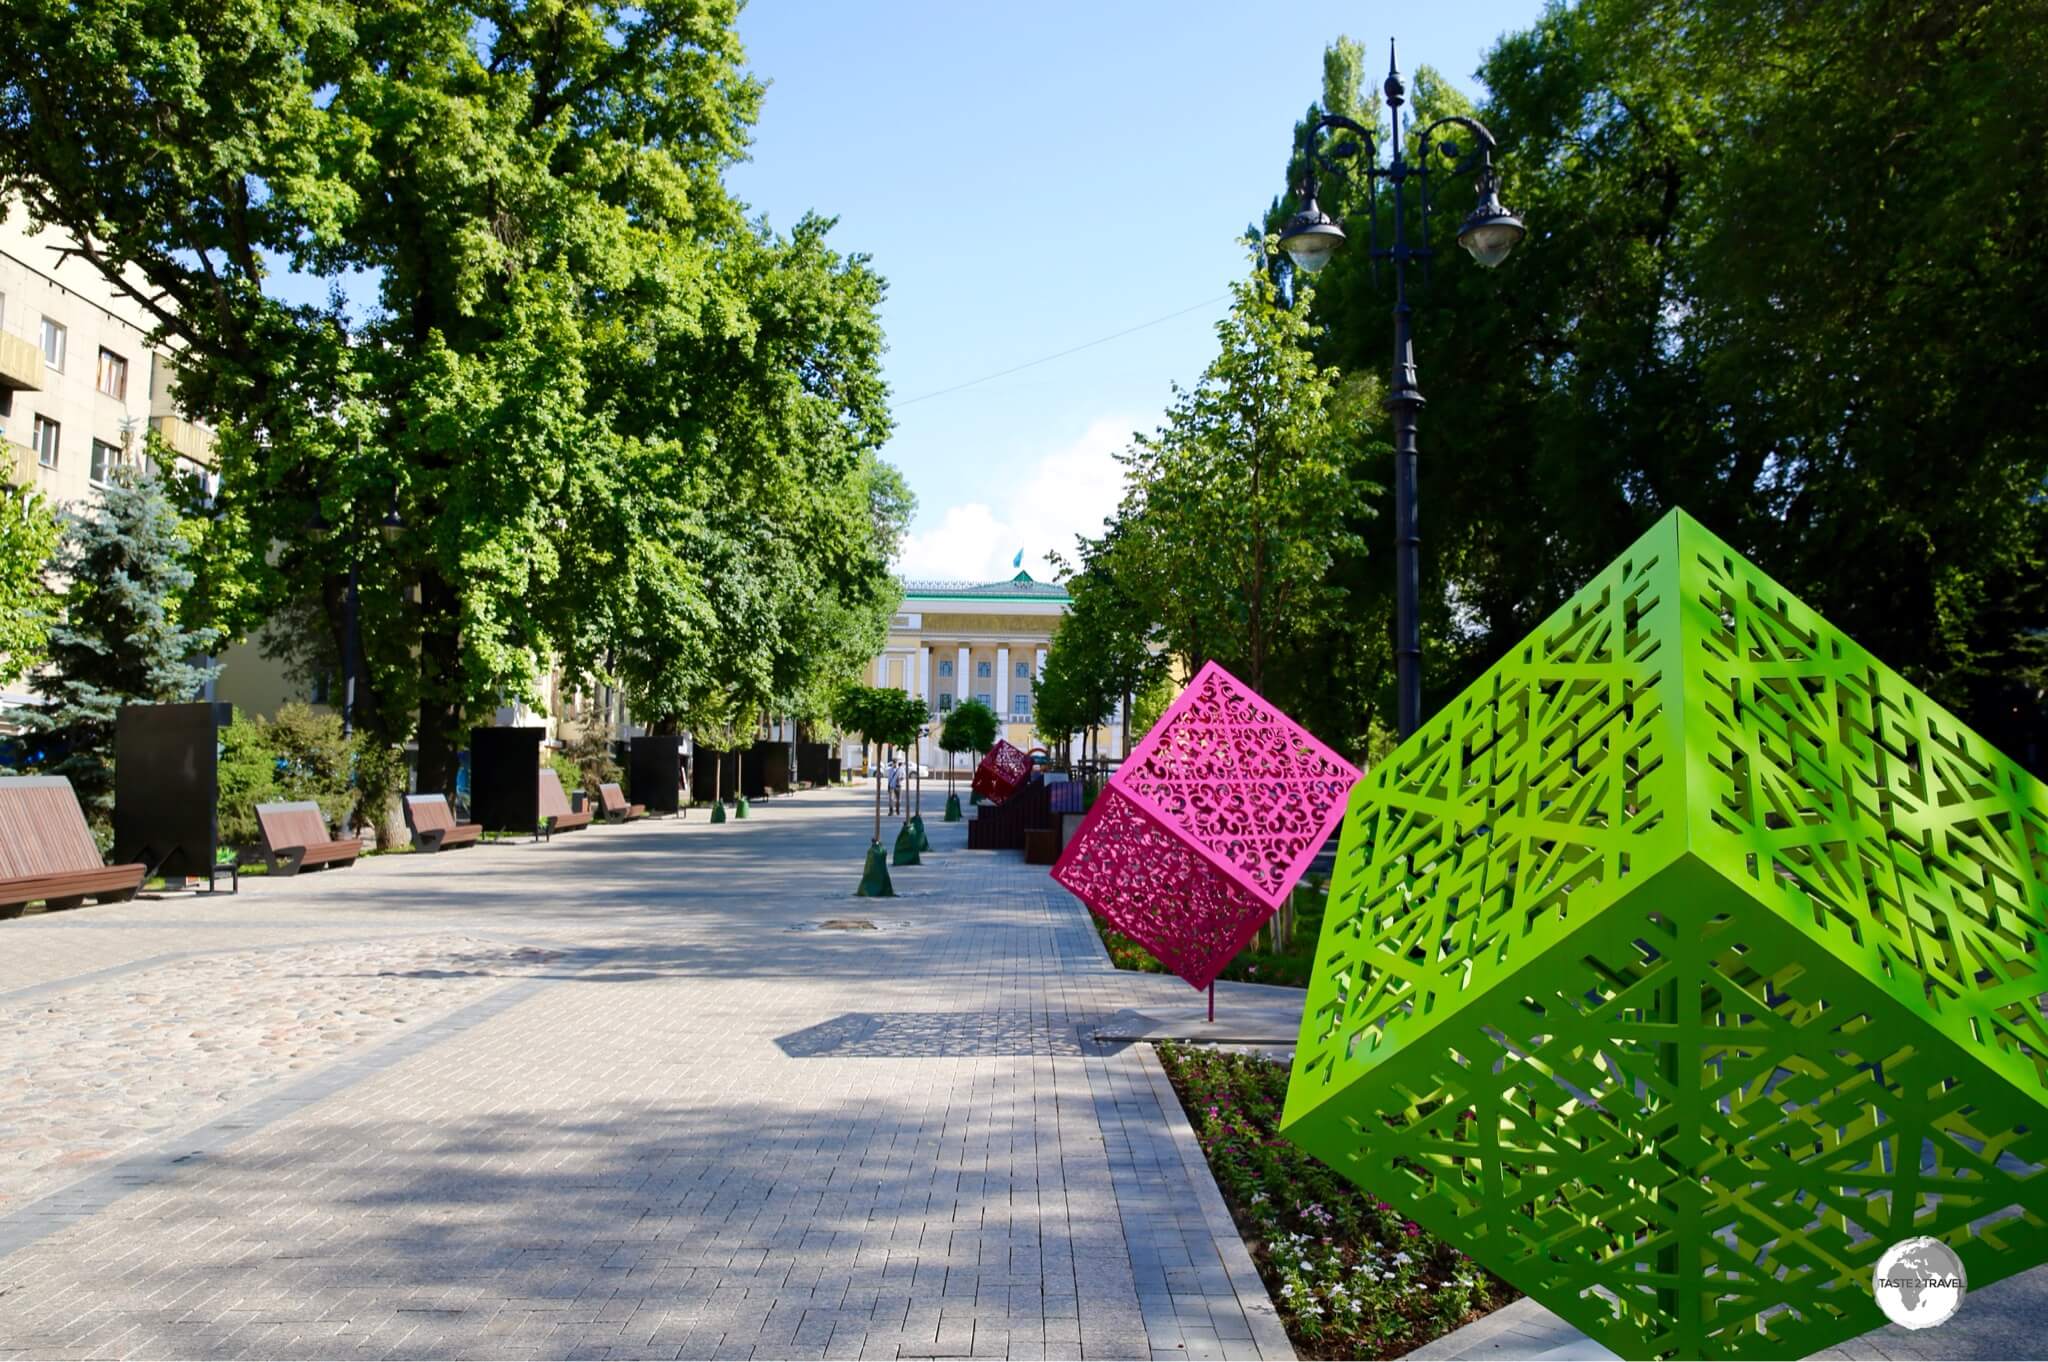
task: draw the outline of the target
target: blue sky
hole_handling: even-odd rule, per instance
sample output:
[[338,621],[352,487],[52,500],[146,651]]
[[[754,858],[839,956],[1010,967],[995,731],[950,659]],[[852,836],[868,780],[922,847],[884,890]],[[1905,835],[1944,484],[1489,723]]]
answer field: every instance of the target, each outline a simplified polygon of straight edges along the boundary
[[[1477,96],[1473,71],[1496,38],[1537,18],[1540,0],[1326,7],[1206,3],[798,4],[753,0],[739,21],[752,68],[770,83],[751,161],[730,176],[735,193],[784,228],[809,209],[838,215],[840,248],[868,252],[887,281],[888,377],[899,409],[888,457],[903,469],[920,502],[902,566],[907,575],[982,578],[1006,574],[1018,548],[1037,572],[1045,550],[1071,551],[1074,530],[1094,528],[1118,498],[1114,450],[1159,419],[1173,382],[1192,383],[1213,353],[1212,328],[1244,259],[1236,239],[1279,189],[1293,123],[1319,93],[1323,47],[1347,31],[1378,54],[1398,35],[1404,70],[1430,63]],[[927,394],[1192,307],[1176,319],[1013,375],[919,402]]]

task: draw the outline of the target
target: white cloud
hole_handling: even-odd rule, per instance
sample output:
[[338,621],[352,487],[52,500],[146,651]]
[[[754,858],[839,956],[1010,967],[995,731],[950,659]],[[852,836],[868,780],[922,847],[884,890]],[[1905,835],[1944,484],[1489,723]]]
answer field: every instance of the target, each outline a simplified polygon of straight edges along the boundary
[[1120,418],[1104,418],[1091,423],[1077,439],[1034,460],[1010,484],[1011,490],[998,510],[981,500],[947,506],[929,528],[906,535],[896,568],[908,580],[938,579],[983,582],[1006,579],[1014,575],[1013,557],[1021,548],[1024,568],[1040,581],[1051,580],[1054,571],[1045,554],[1059,551],[1071,563],[1076,560],[1076,534],[1100,535],[1104,519],[1115,510],[1123,491],[1122,470],[1113,456],[1127,445],[1138,423]]

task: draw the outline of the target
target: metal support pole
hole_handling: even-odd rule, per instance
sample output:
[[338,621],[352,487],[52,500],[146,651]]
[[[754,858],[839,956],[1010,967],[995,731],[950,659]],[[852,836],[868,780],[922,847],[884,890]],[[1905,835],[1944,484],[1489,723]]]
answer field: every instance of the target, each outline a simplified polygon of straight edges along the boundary
[[1396,309],[1396,353],[1396,375],[1397,387],[1389,399],[1394,428],[1394,517],[1396,572],[1396,654],[1398,734],[1405,739],[1419,728],[1421,704],[1421,648],[1419,632],[1420,537],[1417,498],[1417,418],[1425,401],[1414,386],[1414,369],[1408,310],[1405,300]]
[[1417,428],[1419,411],[1424,404],[1416,379],[1411,308],[1406,291],[1405,266],[1412,253],[1406,237],[1405,186],[1412,169],[1427,174],[1427,165],[1410,168],[1404,154],[1401,120],[1406,87],[1393,63],[1383,88],[1389,105],[1391,161],[1387,172],[1393,186],[1392,264],[1395,282],[1393,383],[1387,400],[1394,424],[1394,520],[1396,571],[1396,630],[1395,645],[1398,735],[1405,739],[1419,727],[1421,703],[1421,649],[1419,631],[1419,532],[1417,502]]
[[352,553],[349,567],[344,606],[344,629],[342,666],[343,693],[341,706],[342,734],[345,739],[352,735],[352,715],[357,673],[357,656],[360,646],[358,568]]
[[1208,1021],[1213,1024],[1215,1016],[1215,990],[1214,983],[1212,979],[1207,988],[1208,1016]]

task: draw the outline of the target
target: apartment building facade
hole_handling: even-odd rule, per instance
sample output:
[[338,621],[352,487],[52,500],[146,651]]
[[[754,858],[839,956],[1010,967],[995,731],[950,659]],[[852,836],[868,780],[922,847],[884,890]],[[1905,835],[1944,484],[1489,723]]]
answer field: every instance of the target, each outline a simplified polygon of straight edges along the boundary
[[216,485],[210,431],[181,415],[173,396],[177,371],[171,353],[148,343],[151,326],[146,313],[86,262],[66,252],[71,240],[60,232],[34,229],[18,203],[0,203],[0,455],[14,484],[40,492],[63,509],[89,502],[120,465],[139,465],[147,456],[147,433],[156,432],[174,471],[198,478],[210,489]]

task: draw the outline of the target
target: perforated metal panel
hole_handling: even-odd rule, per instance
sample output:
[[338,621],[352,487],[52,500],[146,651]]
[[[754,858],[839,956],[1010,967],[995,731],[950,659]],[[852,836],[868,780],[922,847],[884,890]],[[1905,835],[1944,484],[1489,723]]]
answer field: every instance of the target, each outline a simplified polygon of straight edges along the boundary
[[2040,997],[2048,988],[2048,791],[1688,517],[1672,513],[1359,783],[1351,797],[1282,1126],[1288,1136],[1624,1356],[1804,1356],[1882,1324],[1869,1283],[1874,1260],[1897,1239],[1932,1234],[1959,1250],[1974,1288],[2048,1259],[2048,1110]]

